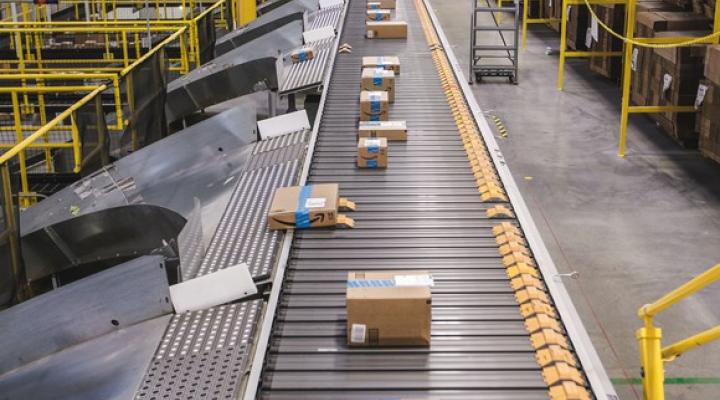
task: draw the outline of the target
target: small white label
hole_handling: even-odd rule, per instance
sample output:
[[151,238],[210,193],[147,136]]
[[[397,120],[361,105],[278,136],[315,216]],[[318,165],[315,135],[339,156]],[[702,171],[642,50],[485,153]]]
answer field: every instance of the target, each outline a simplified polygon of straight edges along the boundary
[[592,44],[592,38],[591,29],[589,26],[586,31],[585,44],[586,47],[590,48]]
[[571,15],[572,6],[570,5],[567,6],[567,11],[566,20],[569,21],[570,21]]
[[305,208],[322,208],[326,206],[326,198],[307,198],[305,202]]
[[553,6],[553,0],[548,0],[548,5],[551,9]]
[[400,287],[406,287],[410,286],[419,287],[430,287],[434,286],[434,282],[432,276],[427,274],[422,275],[400,275],[394,276],[394,280],[395,286]]
[[371,30],[367,30],[366,35],[366,37],[370,39],[374,38],[374,31]]
[[699,109],[702,105],[708,88],[706,85],[700,84],[698,87],[698,89],[696,97],[694,104],[695,109]]
[[662,92],[664,93],[670,89],[672,82],[673,79],[671,75],[667,74],[664,74],[663,79],[663,83]]
[[363,343],[365,342],[366,330],[366,325],[364,324],[352,324],[351,329],[351,343]]
[[365,141],[366,147],[369,147],[374,146],[379,147],[381,144],[381,140],[376,138],[370,138],[372,139],[368,139]]
[[631,63],[631,67],[632,71],[637,71],[637,66],[639,50],[638,48],[634,48],[632,54]]
[[596,18],[592,17],[591,26],[591,34],[594,41],[597,42],[599,37],[599,26],[598,22]]

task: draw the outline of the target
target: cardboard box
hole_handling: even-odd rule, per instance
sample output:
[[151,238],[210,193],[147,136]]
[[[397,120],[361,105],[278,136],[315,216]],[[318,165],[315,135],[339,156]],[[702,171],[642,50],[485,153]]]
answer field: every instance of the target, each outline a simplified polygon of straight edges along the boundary
[[375,1],[368,2],[367,5],[367,9],[375,10],[378,9],[395,9],[396,7],[396,0],[373,0]]
[[358,129],[358,138],[377,137],[383,137],[390,141],[407,141],[407,130],[406,121],[360,121]]
[[[702,29],[709,23],[708,19],[702,16],[687,12],[665,11],[657,11],[653,12],[642,12],[637,14],[636,37],[655,37],[662,32],[673,31],[692,31]],[[651,105],[651,100],[650,88],[653,69],[653,56],[655,52],[650,48],[635,47],[633,57],[632,81],[631,88],[631,101],[637,105]],[[676,33],[681,36],[685,33]]]
[[337,221],[339,190],[338,184],[319,184],[315,185],[286,187],[276,189],[268,214],[268,225],[270,230],[301,229],[316,227],[335,226]]
[[[625,10],[623,5],[592,5],[593,9],[601,21],[610,27],[616,32],[624,32],[625,28]],[[619,82],[622,68],[622,57],[590,57],[590,70],[609,79]],[[590,51],[607,52],[615,52],[622,51],[623,47],[623,43],[619,39],[615,38],[604,29],[598,26],[598,34],[597,41],[593,40],[590,46]],[[584,36],[582,34],[583,40],[587,40],[587,36],[592,34],[589,25]],[[584,7],[583,4],[578,7]]]
[[585,46],[585,37],[589,23],[589,13],[586,6],[568,6],[567,40],[566,41],[568,48],[575,50],[587,50],[587,46]]
[[361,91],[360,100],[360,121],[388,121],[388,110],[389,102],[388,93],[384,91]]
[[702,155],[720,164],[720,87],[709,80],[705,80],[701,83],[707,87],[702,107],[702,112],[699,121],[699,149]]
[[357,166],[360,168],[387,168],[388,154],[387,139],[381,137],[379,138],[360,138],[358,141]]
[[710,81],[716,85],[720,85],[720,45],[707,46],[706,58],[704,65],[704,76]]
[[407,23],[404,21],[366,21],[366,37],[370,39],[388,39],[407,38]]
[[385,21],[391,19],[391,10],[383,9],[372,9],[366,11],[366,17],[367,21]]
[[557,20],[555,21],[548,22],[548,26],[555,31],[558,32],[560,31],[560,23],[562,15],[562,0],[539,0],[542,2],[543,12],[545,18],[552,18]]
[[315,49],[311,46],[308,46],[295,50],[290,53],[290,57],[293,63],[295,64],[313,59],[315,54]]
[[431,341],[432,303],[431,288],[432,278],[427,271],[378,272],[352,272],[348,274],[346,297],[347,321],[347,340],[349,346],[429,346]]
[[363,56],[362,59],[362,68],[382,68],[388,70],[392,70],[396,75],[400,73],[400,62],[398,56],[385,56],[373,57]]
[[380,68],[366,68],[362,70],[361,77],[361,89],[371,91],[386,91],[388,94],[388,99],[390,103],[394,103],[395,93],[395,76],[394,72]]

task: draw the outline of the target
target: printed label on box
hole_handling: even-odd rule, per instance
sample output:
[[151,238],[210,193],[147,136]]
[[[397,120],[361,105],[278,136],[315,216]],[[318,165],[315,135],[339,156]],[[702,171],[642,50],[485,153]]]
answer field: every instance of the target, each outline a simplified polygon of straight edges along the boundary
[[586,31],[585,44],[586,47],[590,48],[592,44],[592,36],[591,29],[589,26]]
[[395,285],[399,287],[406,287],[411,286],[418,287],[416,286],[426,287],[430,287],[434,286],[434,282],[431,275],[426,274],[424,275],[397,275],[394,277]]
[[367,329],[365,324],[352,324],[351,329],[351,343],[365,343],[366,331]]
[[638,48],[634,48],[632,54],[631,63],[631,67],[632,71],[637,71],[637,66],[639,50]]
[[308,208],[322,208],[326,206],[326,198],[307,198],[305,202],[305,207]]
[[591,34],[594,41],[598,42],[599,34],[599,25],[597,19],[594,17],[592,17],[591,26]]
[[694,104],[695,109],[699,109],[702,105],[708,88],[706,85],[700,84],[699,84],[697,93],[696,98]]
[[663,81],[662,92],[664,93],[669,90],[673,80],[672,76],[666,73],[663,77]]

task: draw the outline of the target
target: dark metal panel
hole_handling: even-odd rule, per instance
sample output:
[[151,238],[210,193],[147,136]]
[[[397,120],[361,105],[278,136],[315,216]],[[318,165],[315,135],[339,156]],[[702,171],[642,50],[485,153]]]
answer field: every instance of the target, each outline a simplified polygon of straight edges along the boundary
[[144,369],[150,361],[153,352],[164,332],[170,317],[165,315],[127,327],[118,329],[101,337],[84,342],[0,376],[0,396],[5,400],[56,400],[60,398],[78,400],[126,400],[132,397],[142,378]]
[[172,312],[169,297],[168,283],[163,258],[159,256],[145,256],[93,275],[22,303],[0,313],[0,373],[4,373],[51,354],[83,342],[134,324]]

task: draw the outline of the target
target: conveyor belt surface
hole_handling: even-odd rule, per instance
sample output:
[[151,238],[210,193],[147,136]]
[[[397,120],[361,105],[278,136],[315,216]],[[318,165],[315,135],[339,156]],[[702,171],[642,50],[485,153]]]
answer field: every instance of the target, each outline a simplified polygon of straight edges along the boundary
[[[454,118],[444,93],[413,1],[397,0],[396,18],[408,21],[408,40],[364,40],[366,0],[350,0],[341,40],[353,46],[352,53],[336,56],[308,179],[308,183],[339,182],[342,196],[357,202],[356,229],[298,231],[295,235],[261,383],[263,399],[488,399],[523,400],[548,398],[548,390],[505,272],[491,228],[499,222],[487,218],[485,211],[498,203],[482,203]],[[432,343],[429,348],[382,348],[348,349],[345,336],[345,285],[348,271],[374,270],[430,270],[434,276]],[[407,120],[410,135],[407,143],[390,142],[388,170],[358,170],[355,165],[361,56],[386,56],[399,55],[402,73],[396,78],[396,102],[390,106],[390,120]]]

